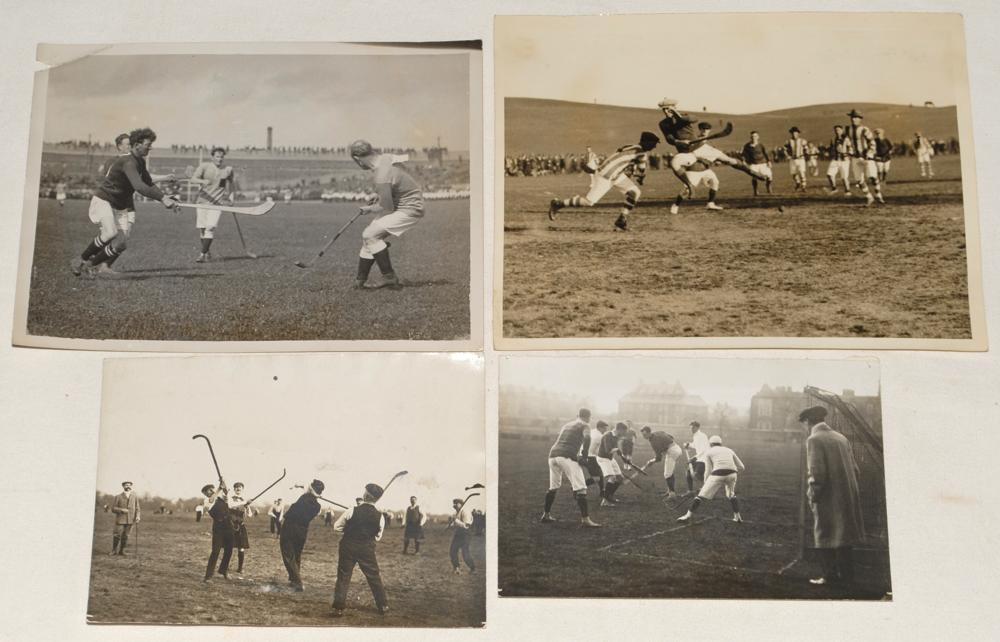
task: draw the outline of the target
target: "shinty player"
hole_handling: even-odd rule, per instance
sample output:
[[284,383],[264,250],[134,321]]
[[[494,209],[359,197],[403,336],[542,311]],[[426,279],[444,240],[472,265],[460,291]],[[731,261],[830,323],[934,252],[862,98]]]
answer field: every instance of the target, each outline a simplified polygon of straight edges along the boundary
[[664,460],[663,474],[667,487],[667,493],[661,493],[669,499],[676,497],[675,482],[675,471],[676,465],[682,453],[681,449],[674,439],[672,435],[662,431],[653,432],[649,426],[644,426],[640,432],[649,442],[654,452],[654,457],[646,462],[640,469],[644,470],[654,463]]
[[619,439],[624,436],[626,429],[625,423],[618,423],[614,430],[605,430],[602,435],[596,453],[596,460],[604,480],[604,487],[601,506],[610,507],[620,502],[614,496],[619,487],[624,483],[624,475],[614,456],[615,452],[620,452]]
[[653,132],[642,132],[638,144],[626,145],[620,147],[600,164],[596,164],[596,155],[588,150],[588,160],[583,166],[584,171],[591,174],[589,192],[584,196],[576,195],[569,198],[551,200],[548,215],[549,219],[554,221],[558,212],[566,207],[594,207],[613,186],[624,195],[625,201],[614,225],[616,230],[628,231],[628,217],[636,207],[641,193],[640,187],[644,181],[647,168],[647,153],[656,147],[660,140]]
[[134,193],[138,192],[144,196],[160,202],[168,209],[176,209],[177,202],[155,186],[153,178],[148,172],[145,160],[157,136],[151,128],[141,128],[129,132],[129,153],[121,155],[112,161],[97,188],[91,200],[88,214],[91,221],[100,227],[98,234],[83,251],[79,260],[72,263],[72,273],[77,276],[85,273],[90,277],[97,271],[102,274],[115,274],[110,267],[127,248],[127,239],[135,216]]
[[834,194],[838,192],[838,177],[842,181],[845,191],[845,196],[851,196],[850,181],[850,158],[852,154],[851,142],[842,125],[835,125],[833,137],[828,147],[828,152],[830,160],[826,174],[829,185],[829,193]]
[[[880,204],[885,202],[882,193],[875,159],[876,151],[875,137],[871,129],[862,123],[863,116],[855,108],[847,114],[852,122],[846,127],[846,134],[851,142],[852,153],[851,162],[853,180],[861,189],[866,199],[866,206],[872,205],[877,200]],[[869,189],[869,183],[874,190],[874,197]]]
[[[771,196],[772,192],[773,175],[770,156],[766,148],[760,141],[760,134],[755,130],[750,132],[750,139],[744,146],[742,150],[743,161],[747,164],[750,169],[763,176],[766,176],[765,185],[767,194]],[[758,184],[760,179],[756,177],[752,177],[752,186],[754,197],[758,196]]]
[[375,288],[384,287],[397,291],[402,287],[390,261],[388,237],[399,236],[420,222],[424,215],[424,200],[420,184],[398,164],[408,160],[406,156],[378,153],[367,140],[355,140],[349,147],[351,158],[362,168],[373,172],[377,201],[359,208],[365,214],[373,214],[377,217],[362,231],[362,244],[354,289],[365,289],[372,266],[377,264],[384,280]]
[[585,527],[597,527],[601,526],[590,519],[587,496],[587,487],[582,468],[579,462],[591,415],[590,410],[585,408],[579,411],[578,417],[561,428],[556,441],[550,449],[548,460],[550,475],[549,489],[545,496],[544,511],[540,520],[543,524],[558,521],[550,515],[557,493],[564,478],[568,479],[581,515],[581,525]]
[[801,131],[796,125],[789,129],[790,138],[785,143],[784,147],[788,156],[789,172],[793,179],[795,184],[794,191],[805,191],[807,186],[807,159],[808,143],[801,135]]
[[[220,204],[225,196],[231,204],[235,202],[234,173],[233,167],[224,165],[226,152],[223,147],[214,147],[211,151],[211,161],[201,162],[188,181],[200,187],[197,199],[198,203]],[[197,208],[196,228],[198,229],[201,246],[201,253],[195,261],[201,263],[212,261],[210,250],[219,222],[221,212],[213,209]]]
[[720,488],[724,488],[732,507],[734,523],[743,521],[735,491],[738,472],[745,470],[745,466],[736,453],[729,448],[722,446],[722,440],[720,436],[714,435],[709,438],[709,447],[704,456],[709,473],[705,482],[691,506],[683,516],[679,517],[677,521],[684,523],[689,522],[703,501],[712,500]]

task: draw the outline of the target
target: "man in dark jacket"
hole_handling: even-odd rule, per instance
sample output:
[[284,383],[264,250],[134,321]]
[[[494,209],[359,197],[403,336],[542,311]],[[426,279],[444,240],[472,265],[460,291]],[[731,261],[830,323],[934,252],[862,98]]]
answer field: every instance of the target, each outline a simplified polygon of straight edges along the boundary
[[234,545],[234,532],[227,498],[228,490],[224,481],[220,479],[218,487],[208,484],[202,488],[202,493],[208,499],[210,506],[208,513],[213,520],[212,535],[212,547],[205,574],[204,581],[208,582],[216,571],[216,564],[221,550],[222,556],[217,573],[228,579],[228,569]]
[[376,484],[366,484],[362,504],[345,511],[333,526],[335,530],[343,534],[339,546],[338,571],[333,600],[333,615],[337,617],[342,616],[346,605],[347,594],[355,565],[359,566],[368,581],[379,614],[384,614],[388,611],[387,599],[376,556],[376,542],[381,539],[384,526],[382,513],[373,504],[383,495],[383,489]]
[[426,516],[421,510],[417,502],[417,497],[411,495],[410,500],[410,506],[406,508],[405,518],[403,554],[408,554],[409,541],[413,540],[415,548],[413,553],[418,555],[421,542],[424,538],[424,534],[423,527],[426,521]]
[[322,481],[314,479],[304,494],[289,507],[282,517],[279,540],[282,559],[288,573],[289,583],[297,593],[305,590],[300,576],[301,555],[307,538],[309,523],[320,513],[320,506],[317,497],[322,495],[325,486]]

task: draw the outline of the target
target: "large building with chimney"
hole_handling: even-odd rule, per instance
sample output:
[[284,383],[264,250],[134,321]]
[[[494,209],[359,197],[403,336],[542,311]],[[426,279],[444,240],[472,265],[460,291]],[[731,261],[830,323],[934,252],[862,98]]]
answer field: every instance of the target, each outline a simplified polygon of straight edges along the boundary
[[[792,433],[802,433],[803,429],[798,420],[799,413],[808,406],[819,405],[819,401],[800,390],[795,390],[786,386],[771,387],[765,384],[751,399],[749,431],[782,431]],[[877,433],[881,434],[881,401],[879,396],[859,396],[852,390],[847,389],[838,395],[845,402],[854,406],[858,412]]]
[[637,426],[648,425],[657,430],[686,428],[691,421],[707,422],[709,414],[709,405],[699,396],[689,394],[679,383],[669,384],[648,384],[642,383],[620,399],[618,405],[618,414],[620,418],[632,420]]

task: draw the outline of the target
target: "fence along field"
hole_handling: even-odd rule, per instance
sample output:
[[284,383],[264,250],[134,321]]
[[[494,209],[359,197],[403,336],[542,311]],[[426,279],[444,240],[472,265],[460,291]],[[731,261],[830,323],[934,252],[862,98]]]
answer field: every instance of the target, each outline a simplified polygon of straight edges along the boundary
[[[971,334],[960,156],[953,154],[935,156],[935,181],[921,180],[915,157],[896,157],[884,193],[888,205],[866,208],[857,189],[853,199],[825,194],[825,161],[805,193],[793,193],[786,163],[774,163],[775,196],[753,198],[749,177],[723,166],[715,169],[722,184],[717,201],[726,211],[706,213],[704,188],[674,216],[667,212],[681,185],[669,170],[649,171],[627,234],[615,234],[612,226],[622,201],[614,189],[595,208],[563,209],[554,223],[546,218],[549,199],[587,193],[587,174],[504,177],[503,334],[507,337],[776,336],[968,338]],[[636,140],[641,130],[656,130],[657,111],[509,98],[505,124],[506,153],[583,153],[587,145],[604,154]],[[734,117],[734,135],[716,142],[721,149],[743,146],[751,128],[761,129],[763,143],[771,148],[786,140],[788,127],[798,122],[807,139],[826,144],[834,124],[847,122],[840,106],[822,106],[788,116],[778,111],[757,122],[756,117]],[[944,140],[957,132],[953,110],[883,106],[864,121],[871,126],[885,126],[890,140],[909,140],[917,129]],[[656,152],[669,151],[661,142]]]
[[[579,514],[567,484],[559,491],[553,511],[557,524],[538,523],[548,479],[546,457],[554,437],[521,436],[507,432],[501,424],[499,455],[498,577],[501,596],[802,599],[813,598],[883,599],[891,591],[888,551],[882,548],[881,533],[876,532],[871,546],[856,551],[857,587],[849,594],[835,588],[811,586],[807,580],[819,573],[811,548],[811,514],[801,514],[801,445],[797,443],[763,443],[751,438],[727,439],[724,443],[735,450],[748,468],[740,474],[737,489],[744,524],[731,523],[731,508],[722,493],[702,506],[688,527],[675,522],[689,504],[675,500],[664,502],[659,494],[665,490],[661,464],[651,465],[647,476],[634,476],[644,491],[627,482],[617,493],[622,503],[613,508],[599,508],[596,490],[589,493],[591,517],[603,526],[599,529],[582,529],[579,524]],[[883,485],[861,489],[868,519],[872,511],[883,511],[876,529],[885,527],[884,500],[868,496],[885,490]],[[643,462],[653,456],[647,441],[638,439],[633,460]],[[682,474],[677,481],[679,493],[687,490]]]
[[[109,557],[114,516],[100,511],[96,515],[87,619],[99,623],[147,623],[300,626],[479,627],[485,620],[485,554],[484,537],[472,537],[471,551],[479,570],[474,574],[453,575],[448,555],[452,532],[441,523],[427,523],[420,555],[401,555],[403,528],[388,528],[378,546],[378,560],[390,603],[388,615],[377,615],[365,577],[355,568],[344,618],[329,617],[336,575],[338,535],[317,516],[310,527],[301,565],[306,592],[296,594],[287,590],[287,576],[282,563],[277,539],[269,533],[268,518],[263,513],[247,521],[250,542],[243,577],[202,582],[211,545],[211,519],[194,520],[193,513],[158,515],[144,511],[137,538],[133,530],[126,557]],[[235,569],[236,555],[234,550],[231,572]]]

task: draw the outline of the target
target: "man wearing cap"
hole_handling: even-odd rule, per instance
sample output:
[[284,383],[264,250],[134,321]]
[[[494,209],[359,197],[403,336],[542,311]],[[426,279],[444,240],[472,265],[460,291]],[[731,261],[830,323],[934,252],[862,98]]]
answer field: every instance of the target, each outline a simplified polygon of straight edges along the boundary
[[384,279],[380,286],[398,290],[401,286],[392,266],[389,255],[389,244],[384,240],[391,236],[398,237],[418,223],[424,215],[424,199],[419,183],[399,165],[409,157],[377,153],[368,141],[356,140],[350,146],[350,153],[353,160],[362,168],[373,172],[377,198],[373,203],[360,207],[362,214],[373,214],[377,217],[362,231],[362,243],[356,281],[354,285],[356,289],[364,289],[373,264],[377,264]]
[[321,496],[325,486],[322,481],[315,479],[309,485],[307,489],[286,511],[282,517],[279,541],[282,558],[289,577],[289,583],[294,591],[301,592],[304,588],[300,574],[301,556],[306,541],[310,522],[320,513],[320,505],[317,497]]
[[886,137],[884,128],[877,128],[874,130],[875,136],[875,160],[877,173],[880,183],[886,183],[891,166],[891,161],[893,149],[893,143]]
[[374,504],[383,495],[383,488],[376,484],[370,483],[365,486],[362,503],[344,512],[334,525],[334,530],[343,534],[339,544],[337,574],[332,607],[334,617],[342,616],[346,605],[348,590],[355,565],[359,566],[366,578],[373,595],[376,608],[380,614],[385,614],[388,609],[387,598],[376,556],[376,542],[381,539],[384,527],[383,515]]
[[[876,148],[875,137],[870,128],[862,124],[863,116],[855,109],[848,113],[852,123],[845,128],[847,137],[850,139],[852,152],[851,163],[853,179],[861,189],[866,199],[866,205],[871,206],[877,199],[880,203],[884,203],[875,160]],[[874,189],[875,195],[873,196],[869,188],[869,182]]]
[[555,442],[550,450],[548,459],[550,478],[549,488],[545,496],[543,514],[540,520],[543,524],[558,521],[550,515],[557,493],[564,478],[568,479],[581,515],[581,525],[587,527],[600,527],[589,516],[586,481],[581,460],[587,434],[591,413],[589,409],[581,408],[578,417],[562,426]]
[[601,163],[597,163],[597,155],[588,149],[588,160],[583,166],[584,171],[591,175],[589,192],[584,196],[576,195],[569,198],[551,200],[548,215],[549,219],[554,221],[559,210],[568,207],[593,207],[613,187],[625,196],[625,201],[614,225],[616,230],[627,231],[627,219],[637,205],[641,192],[640,187],[644,181],[648,163],[647,153],[653,149],[661,141],[653,132],[642,132],[638,144],[625,145],[619,148]]
[[683,523],[688,523],[703,501],[712,500],[720,488],[725,488],[726,497],[730,500],[733,513],[733,522],[743,522],[735,492],[738,472],[745,470],[745,466],[735,452],[722,445],[722,440],[720,436],[714,435],[709,438],[709,446],[704,456],[706,465],[711,472],[686,514],[676,520]]
[[237,551],[238,563],[237,574],[242,574],[245,558],[245,551],[250,547],[245,523],[248,507],[242,493],[245,485],[241,482],[236,482],[233,486],[233,491],[229,498],[228,504],[234,532],[234,547]]
[[459,551],[470,573],[475,572],[475,566],[470,551],[470,531],[473,521],[473,514],[464,501],[457,498],[452,501],[454,514],[450,522],[455,528],[450,549],[450,557],[455,575],[460,574]]
[[[700,428],[700,422],[696,421],[692,421],[689,425],[692,434],[690,442],[686,442],[684,446],[689,458],[689,463],[686,476],[689,492],[694,490],[694,482],[697,481],[700,485],[704,482],[706,470],[706,465],[704,457],[709,447],[709,442],[708,437]],[[693,456],[689,451],[694,450]]]
[[[228,580],[228,570],[234,544],[234,530],[228,503],[228,489],[224,481],[220,479],[218,487],[208,484],[202,487],[201,491],[210,505],[208,515],[213,519],[211,553],[207,564],[204,582],[210,581],[216,572]],[[223,555],[216,571],[216,563],[219,559],[220,551]]]
[[675,467],[682,453],[681,449],[672,435],[662,431],[653,432],[649,426],[644,426],[640,432],[649,442],[654,452],[654,457],[646,462],[640,469],[644,470],[653,463],[664,461],[663,474],[667,487],[667,492],[663,493],[668,499],[676,497],[675,484]]
[[410,500],[410,506],[406,509],[404,521],[404,538],[403,555],[407,554],[410,541],[413,540],[414,544],[414,554],[418,554],[420,549],[420,545],[424,537],[423,527],[426,522],[426,516],[417,504],[417,497],[411,495]]
[[123,491],[115,497],[110,511],[115,514],[115,522],[111,555],[125,555],[125,550],[129,534],[133,526],[140,521],[141,512],[137,497],[132,492],[133,482],[123,480],[122,485]]
[[823,576],[809,580],[814,586],[843,582],[849,584],[854,580],[853,545],[862,543],[865,538],[858,480],[859,470],[848,439],[824,422],[828,411],[822,406],[814,406],[800,412],[799,419],[809,433],[806,442],[807,468],[807,498],[814,515],[814,543],[820,554]]
[[796,126],[789,128],[790,139],[786,141],[784,147],[789,160],[789,172],[795,183],[795,191],[805,191],[807,184],[807,171],[806,158],[808,147],[808,143],[801,135],[801,130]]
[[828,151],[830,162],[826,173],[829,184],[829,194],[835,194],[838,190],[837,178],[840,178],[843,183],[845,191],[845,196],[851,197],[850,180],[850,160],[853,150],[850,139],[847,135],[842,125],[834,125],[834,133],[828,147]]
[[[671,168],[685,186],[690,190],[691,185],[685,171],[700,160],[710,165],[714,163],[722,163],[761,180],[767,180],[767,176],[751,169],[741,160],[729,156],[706,142],[709,138],[718,138],[728,134],[732,125],[727,126],[727,130],[718,134],[702,133],[696,126],[698,119],[680,112],[676,108],[678,101],[664,97],[658,104],[665,117],[659,123],[659,127],[667,143],[672,145],[679,151],[670,159]],[[679,203],[675,202],[671,207],[671,213],[676,214],[679,210]]]

